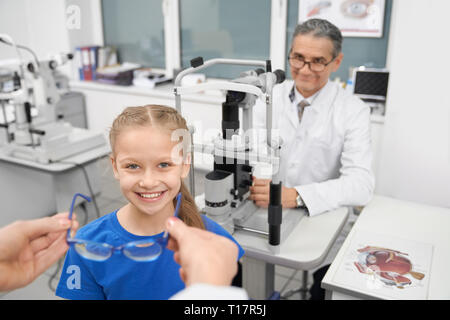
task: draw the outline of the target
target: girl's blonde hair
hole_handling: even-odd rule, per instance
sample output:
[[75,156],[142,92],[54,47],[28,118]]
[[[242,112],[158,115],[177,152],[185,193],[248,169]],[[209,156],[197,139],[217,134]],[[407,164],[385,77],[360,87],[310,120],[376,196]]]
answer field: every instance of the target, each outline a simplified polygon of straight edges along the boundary
[[[177,135],[183,144],[183,159],[185,159],[189,151],[190,143],[190,137],[185,119],[173,108],[167,106],[157,105],[144,105],[146,106],[129,107],[125,108],[121,114],[114,119],[109,135],[111,149],[114,156],[115,152],[115,143],[118,136],[123,129],[132,127],[143,126],[156,126],[168,131],[170,134],[179,129],[188,134],[183,134]],[[180,219],[189,226],[205,229],[203,222],[193,198],[189,192],[183,181],[181,181],[181,186],[180,191],[182,195],[179,216]],[[176,199],[174,199],[174,208],[176,204]]]

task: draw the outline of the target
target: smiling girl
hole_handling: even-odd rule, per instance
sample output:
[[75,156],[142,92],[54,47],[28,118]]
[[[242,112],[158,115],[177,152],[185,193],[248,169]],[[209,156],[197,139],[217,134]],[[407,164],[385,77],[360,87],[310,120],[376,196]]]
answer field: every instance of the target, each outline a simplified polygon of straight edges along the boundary
[[[129,203],[123,207],[96,220],[82,228],[77,233],[76,238],[98,242],[118,247],[130,242],[155,239],[163,236],[165,221],[175,213],[176,197],[181,192],[181,204],[177,216],[188,225],[207,230],[232,239],[239,247],[239,259],[244,254],[243,250],[227,231],[205,216],[199,214],[193,198],[182,181],[187,177],[190,167],[190,157],[188,151],[190,144],[190,136],[184,118],[173,108],[155,105],[149,105],[140,107],[128,107],[114,120],[110,133],[110,140],[112,152],[110,157],[115,178],[119,181],[121,191]],[[185,287],[179,275],[180,266],[174,261],[172,251],[164,249],[156,260],[144,262],[133,260],[121,254],[114,254],[106,261],[93,261],[80,256],[74,248],[70,248],[67,254],[56,295],[69,299],[167,299]],[[188,134],[179,134],[180,130]]]

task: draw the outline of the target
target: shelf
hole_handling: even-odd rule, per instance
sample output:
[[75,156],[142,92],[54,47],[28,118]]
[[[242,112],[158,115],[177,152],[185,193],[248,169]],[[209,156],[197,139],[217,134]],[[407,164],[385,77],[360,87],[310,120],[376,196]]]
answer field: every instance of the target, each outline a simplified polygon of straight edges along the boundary
[[[174,98],[173,88],[173,84],[163,84],[151,89],[142,87],[130,86],[123,86],[107,84],[90,81],[70,81],[70,88],[73,90],[86,90],[110,92],[114,93],[132,95],[144,96],[161,98],[172,99]],[[221,91],[207,91],[209,92],[194,94],[187,94],[182,96],[182,101],[185,100],[192,102],[208,103],[217,104],[221,104],[225,101],[225,97]]]
[[[158,98],[173,99],[174,97],[173,88],[173,84],[164,84],[152,89],[133,86],[123,86],[106,84],[89,81],[70,81],[70,88],[73,90],[84,90],[101,91],[121,94],[154,97]],[[224,94],[218,90],[216,91],[209,91],[204,93],[192,94],[186,94],[182,96],[182,101],[196,102],[201,103],[220,105],[225,101]],[[371,123],[384,124],[385,116],[374,114],[370,116]]]

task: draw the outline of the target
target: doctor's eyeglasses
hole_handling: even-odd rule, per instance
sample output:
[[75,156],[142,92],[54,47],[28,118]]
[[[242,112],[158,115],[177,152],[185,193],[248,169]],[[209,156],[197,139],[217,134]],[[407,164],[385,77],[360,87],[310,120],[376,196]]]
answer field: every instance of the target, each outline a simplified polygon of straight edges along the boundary
[[299,56],[296,56],[295,54],[287,57],[291,66],[292,67],[296,68],[301,69],[307,64],[310,70],[314,72],[320,72],[324,71],[326,67],[336,59],[336,57],[335,57],[330,61],[327,63],[312,61],[305,61],[303,57]]
[[[167,245],[168,239],[168,233],[166,230],[162,237],[142,240],[126,243],[120,246],[116,247],[106,243],[101,243],[80,239],[72,238],[70,237],[71,227],[67,232],[66,240],[69,245],[74,248],[79,255],[87,259],[97,261],[104,261],[111,257],[114,252],[122,253],[129,258],[135,261],[146,262],[153,261],[157,259]],[[91,201],[90,197],[77,193],[73,197],[69,215],[69,220],[72,219],[73,210],[76,198],[79,196],[90,202]],[[176,196],[177,202],[174,215],[177,218],[181,200],[181,192]]]

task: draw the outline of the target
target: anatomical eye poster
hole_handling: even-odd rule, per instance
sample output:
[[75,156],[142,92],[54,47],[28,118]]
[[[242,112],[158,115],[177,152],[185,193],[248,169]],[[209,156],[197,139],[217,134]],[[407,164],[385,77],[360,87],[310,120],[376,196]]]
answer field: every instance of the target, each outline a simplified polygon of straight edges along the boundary
[[339,267],[334,276],[333,281],[343,287],[360,292],[365,296],[386,299],[427,299],[433,250],[433,245],[389,236],[360,230],[355,233]]
[[299,23],[315,18],[325,19],[336,25],[340,30],[344,37],[382,37],[383,33],[383,24],[384,18],[385,0],[301,0],[299,7]]

